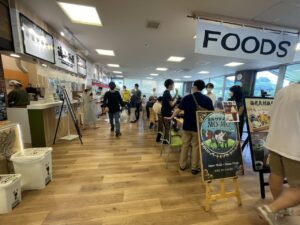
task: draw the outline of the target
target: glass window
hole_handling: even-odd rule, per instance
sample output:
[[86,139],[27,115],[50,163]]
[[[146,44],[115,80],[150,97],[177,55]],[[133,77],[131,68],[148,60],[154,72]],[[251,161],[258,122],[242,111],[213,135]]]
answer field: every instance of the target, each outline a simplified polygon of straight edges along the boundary
[[287,66],[286,71],[285,77],[284,80],[283,87],[285,87],[293,83],[300,82],[300,64],[293,64],[295,65],[291,65]]
[[222,76],[223,77],[218,77],[212,78],[210,79],[210,83],[213,83],[214,84],[214,88],[213,93],[215,94],[217,98],[222,97],[223,97],[224,83],[224,77]]
[[235,79],[235,75],[231,75],[233,76],[229,76],[225,77],[225,89],[224,96],[224,100],[226,100],[230,98],[229,94],[229,90],[233,85],[234,87]]
[[175,82],[175,86],[174,84],[175,88],[179,89],[178,90],[178,92],[180,96],[183,96],[183,83],[181,82]]
[[115,82],[116,85],[118,89],[122,90],[123,88],[123,82],[124,84],[123,79],[114,79],[113,77],[112,81]]
[[278,80],[279,69],[272,69],[274,70],[261,71],[257,73],[256,78],[254,90],[254,96],[261,96],[261,91],[265,91],[270,97],[274,97]]

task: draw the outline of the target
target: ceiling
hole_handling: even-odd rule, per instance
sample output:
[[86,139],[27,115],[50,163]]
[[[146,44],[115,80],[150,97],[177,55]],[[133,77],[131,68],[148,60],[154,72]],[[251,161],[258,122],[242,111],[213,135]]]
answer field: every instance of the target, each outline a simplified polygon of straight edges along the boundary
[[[192,79],[210,76],[216,76],[233,73],[237,70],[261,68],[279,64],[274,62],[251,60],[242,60],[245,64],[237,68],[229,68],[222,66],[229,62],[241,60],[223,57],[207,56],[194,53],[195,41],[193,37],[196,32],[196,22],[192,19],[186,17],[193,12],[198,11],[259,22],[264,22],[286,27],[300,29],[299,17],[300,13],[300,0],[294,0],[195,0],[97,0],[63,0],[61,1],[96,6],[104,27],[87,26],[72,23],[59,7],[55,0],[17,0],[33,10],[35,14],[59,32],[64,26],[68,27],[74,34],[86,47],[90,51],[89,56],[95,62],[100,64],[115,63],[120,65],[125,77],[135,78],[140,77],[149,77],[149,73],[156,73],[155,68],[160,67],[166,67],[171,68],[166,72],[160,72],[160,76],[154,79],[163,79],[168,77],[186,80],[183,76],[193,76]],[[100,56],[94,51],[98,48],[103,49],[111,49],[115,51],[116,56],[112,57],[106,56]],[[150,20],[158,21],[161,23],[158,30],[146,29],[146,22]],[[182,63],[166,62],[170,55],[187,57]],[[197,73],[202,70],[207,70],[212,72],[208,75],[201,75]]]

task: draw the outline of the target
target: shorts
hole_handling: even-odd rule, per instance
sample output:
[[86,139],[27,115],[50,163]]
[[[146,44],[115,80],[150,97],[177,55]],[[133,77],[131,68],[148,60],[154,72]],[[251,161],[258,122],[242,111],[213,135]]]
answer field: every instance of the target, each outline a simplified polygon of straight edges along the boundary
[[287,178],[287,180],[290,186],[294,188],[299,188],[300,186],[300,161],[296,161],[291,159],[289,159],[276,153],[271,151],[270,154],[270,163],[271,173],[273,173],[281,177]]

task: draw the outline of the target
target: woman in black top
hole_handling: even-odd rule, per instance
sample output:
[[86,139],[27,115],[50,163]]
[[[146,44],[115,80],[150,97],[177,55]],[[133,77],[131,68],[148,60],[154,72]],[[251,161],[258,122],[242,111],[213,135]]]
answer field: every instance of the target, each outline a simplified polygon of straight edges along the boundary
[[230,95],[231,97],[227,100],[231,101],[235,101],[236,102],[239,114],[239,121],[240,119],[239,125],[240,137],[242,138],[243,133],[243,129],[245,120],[245,114],[244,101],[244,97],[243,92],[241,87],[237,85],[230,87]]

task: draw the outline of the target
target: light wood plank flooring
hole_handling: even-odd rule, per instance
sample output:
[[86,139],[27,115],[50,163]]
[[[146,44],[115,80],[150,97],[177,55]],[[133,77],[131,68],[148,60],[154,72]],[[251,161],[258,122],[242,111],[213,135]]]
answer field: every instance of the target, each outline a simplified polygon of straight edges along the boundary
[[[248,168],[246,176],[239,178],[243,202],[243,207],[238,207],[234,199],[216,202],[213,206],[212,211],[208,213],[204,212],[202,205],[204,197],[204,190],[200,176],[192,176],[189,171],[182,172],[178,170],[177,165],[178,153],[172,154],[172,162],[168,170],[165,166],[164,157],[159,156],[159,146],[154,142],[155,133],[147,128],[146,123],[144,128],[142,121],[138,124],[128,124],[122,125],[123,136],[118,140],[110,133],[108,124],[102,120],[98,130],[91,129],[84,132],[84,146],[80,146],[77,140],[70,143],[60,143],[54,146],[53,159],[54,180],[44,190],[23,192],[23,201],[15,208],[11,214],[0,216],[0,225],[263,225],[256,215],[255,207],[265,202],[260,200],[257,174],[251,172],[248,151],[244,155]],[[293,217],[281,224],[288,225],[300,224],[300,217]],[[271,199],[268,192],[268,199]]]

